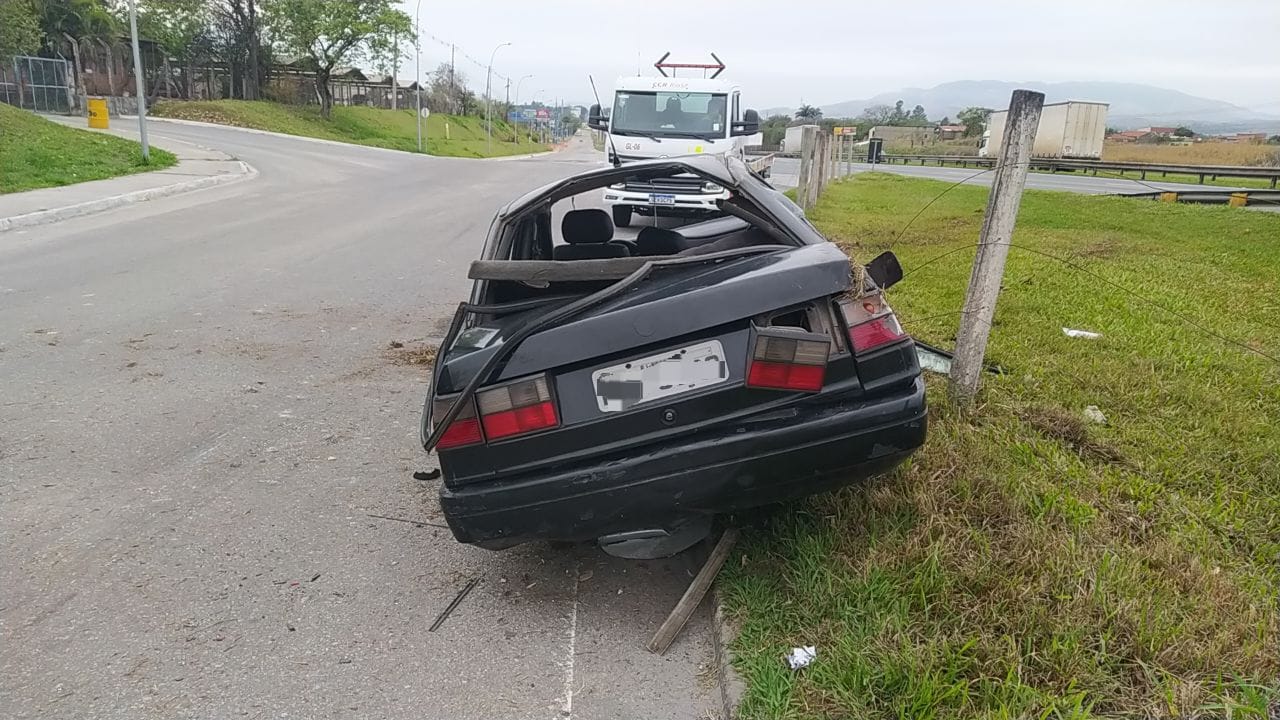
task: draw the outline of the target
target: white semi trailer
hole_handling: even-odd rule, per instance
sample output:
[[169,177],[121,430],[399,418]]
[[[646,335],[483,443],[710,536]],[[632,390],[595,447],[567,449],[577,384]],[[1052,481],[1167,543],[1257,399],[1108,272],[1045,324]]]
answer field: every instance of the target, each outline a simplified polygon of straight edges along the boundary
[[[1099,102],[1070,101],[1044,105],[1031,156],[1038,158],[1086,159],[1100,159],[1105,135],[1108,104]],[[999,111],[991,113],[979,152],[980,156],[994,155],[999,152],[1004,133],[1007,111]]]

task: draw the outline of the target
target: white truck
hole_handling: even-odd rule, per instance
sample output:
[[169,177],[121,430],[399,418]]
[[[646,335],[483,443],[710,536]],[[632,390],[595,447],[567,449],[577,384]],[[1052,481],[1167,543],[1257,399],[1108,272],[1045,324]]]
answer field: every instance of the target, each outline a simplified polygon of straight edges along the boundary
[[[1031,156],[1038,158],[1086,159],[1101,159],[1109,104],[1098,102],[1069,101],[1044,105]],[[995,155],[1000,151],[1008,111],[998,111],[991,114],[978,152],[979,156]]]
[[795,125],[786,128],[785,134],[780,147],[782,152],[791,153],[799,153],[801,150],[803,132],[806,127],[819,127],[816,125]]
[[[746,146],[762,144],[757,111],[742,108],[739,84],[717,79],[724,66],[717,60],[715,65],[665,64],[666,55],[655,65],[662,77],[629,76],[617,78],[611,111],[605,113],[598,104],[590,108],[587,126],[606,133],[604,151],[613,164],[693,154],[728,154],[738,156],[760,175],[767,177],[772,157],[746,157]],[[605,189],[603,202],[609,206],[616,226],[629,226],[633,213],[680,216],[710,215],[718,212],[717,201],[728,199],[728,193],[717,185],[692,177],[677,177],[648,180],[632,179]],[[679,68],[716,69],[710,78],[667,77],[666,70]]]

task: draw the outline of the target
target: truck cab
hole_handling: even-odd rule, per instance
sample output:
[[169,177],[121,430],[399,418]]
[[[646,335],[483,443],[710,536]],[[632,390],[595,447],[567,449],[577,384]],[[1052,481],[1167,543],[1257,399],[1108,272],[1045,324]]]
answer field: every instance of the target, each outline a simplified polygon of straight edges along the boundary
[[[743,108],[738,84],[712,78],[651,77],[631,76],[617,79],[611,110],[606,114],[598,104],[590,109],[588,127],[606,133],[605,152],[610,162],[619,165],[637,161],[700,154],[732,155],[745,160],[745,147],[762,142],[758,112]],[[728,193],[720,186],[691,177],[678,176],[647,180],[629,179],[606,188],[602,195],[616,226],[628,226],[634,212],[653,215],[696,216],[717,213],[717,201],[727,199]]]

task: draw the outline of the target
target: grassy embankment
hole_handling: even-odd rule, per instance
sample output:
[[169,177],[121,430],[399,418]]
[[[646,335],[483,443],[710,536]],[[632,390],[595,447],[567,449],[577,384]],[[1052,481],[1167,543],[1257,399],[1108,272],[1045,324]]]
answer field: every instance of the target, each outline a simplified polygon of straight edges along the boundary
[[[417,149],[417,119],[412,109],[392,110],[358,106],[333,108],[332,118],[325,120],[316,106],[287,105],[263,101],[218,100],[214,101],[160,101],[153,110],[154,116],[200,121],[412,152]],[[493,124],[492,153],[488,151],[484,119],[479,117],[432,114],[423,124],[428,155],[471,157],[502,156],[547,151],[549,147],[521,135],[520,142],[513,142],[513,127],[495,117]]]
[[46,187],[60,186],[165,168],[176,164],[176,158],[169,152],[151,147],[150,164],[142,161],[140,144],[119,137],[67,127],[5,104],[0,104],[0,194]]
[[[734,662],[750,684],[742,709],[746,718],[1190,717],[1196,713],[1265,719],[1280,677],[1280,364],[1214,337],[1108,283],[1116,283],[1262,353],[1280,358],[1280,216],[1254,211],[1030,191],[1024,198],[987,359],[1006,371],[988,375],[977,411],[961,414],[946,398],[944,382],[930,378],[931,428],[926,448],[890,476],[784,508],[750,530],[722,575],[730,612],[741,624]],[[961,185],[940,198],[897,240],[905,221],[948,186],[944,183],[867,173],[831,186],[810,216],[817,226],[863,261],[892,245],[909,275],[888,294],[908,330],[925,341],[951,347],[988,190]],[[791,646],[816,645],[815,664],[797,673],[782,658]],[[1098,341],[1065,337],[1063,326],[1101,332]],[[1102,278],[1091,278],[1038,252],[1065,258]],[[1106,414],[1105,425],[1084,419],[1091,404]]]

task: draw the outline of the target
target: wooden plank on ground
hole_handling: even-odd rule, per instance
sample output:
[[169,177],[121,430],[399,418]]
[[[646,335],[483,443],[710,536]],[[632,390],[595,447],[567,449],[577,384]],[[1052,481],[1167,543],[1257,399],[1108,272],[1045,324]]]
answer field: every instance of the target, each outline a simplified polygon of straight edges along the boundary
[[719,571],[727,559],[739,536],[738,530],[730,527],[723,534],[703,566],[671,613],[657,631],[647,646],[650,651],[661,655],[667,650],[707,593]]

